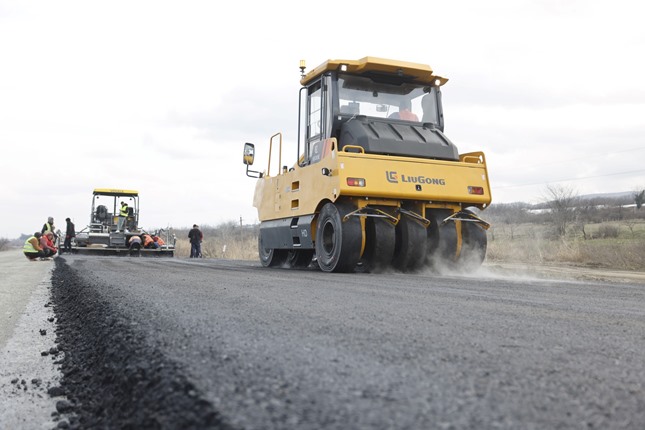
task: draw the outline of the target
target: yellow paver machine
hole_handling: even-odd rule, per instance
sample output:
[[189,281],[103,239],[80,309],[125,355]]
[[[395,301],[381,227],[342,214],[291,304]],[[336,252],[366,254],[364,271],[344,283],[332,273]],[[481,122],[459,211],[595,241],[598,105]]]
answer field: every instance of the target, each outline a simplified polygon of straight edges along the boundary
[[[135,255],[173,257],[175,248],[176,237],[169,229],[147,232],[139,227],[139,191],[102,188],[93,189],[90,219],[89,225],[78,232],[72,242],[72,253],[107,255]],[[131,237],[136,236],[142,237],[147,234],[158,239],[147,247],[142,246],[132,246]],[[128,206],[122,206],[122,202]]]

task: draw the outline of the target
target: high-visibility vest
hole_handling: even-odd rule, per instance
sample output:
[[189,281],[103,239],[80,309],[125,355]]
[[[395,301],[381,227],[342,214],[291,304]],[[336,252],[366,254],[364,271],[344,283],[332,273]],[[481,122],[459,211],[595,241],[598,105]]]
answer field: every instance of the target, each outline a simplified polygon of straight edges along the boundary
[[144,247],[149,247],[147,246],[154,242],[150,235],[143,235],[143,239],[144,243],[143,242]]
[[120,216],[127,217],[128,215],[128,206],[126,205],[122,205],[120,211]]
[[30,236],[25,242],[23,248],[23,252],[32,253],[36,253],[40,250],[35,248],[32,242],[32,238],[36,243],[38,243],[38,239],[34,236]]

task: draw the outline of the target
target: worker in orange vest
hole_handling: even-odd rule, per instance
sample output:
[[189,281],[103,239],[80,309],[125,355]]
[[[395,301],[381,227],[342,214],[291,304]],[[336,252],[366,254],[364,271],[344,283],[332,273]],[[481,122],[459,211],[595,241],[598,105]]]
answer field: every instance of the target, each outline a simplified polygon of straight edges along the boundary
[[152,238],[149,234],[144,234],[142,235],[143,243],[143,247],[145,248],[149,248],[153,247],[153,244],[154,242]]

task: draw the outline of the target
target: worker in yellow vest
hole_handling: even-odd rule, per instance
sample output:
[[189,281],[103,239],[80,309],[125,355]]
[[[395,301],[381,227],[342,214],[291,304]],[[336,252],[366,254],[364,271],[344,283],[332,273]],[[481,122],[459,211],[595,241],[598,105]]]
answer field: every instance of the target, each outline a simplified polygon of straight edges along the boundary
[[29,261],[37,261],[38,257],[41,260],[50,260],[47,258],[45,253],[40,245],[40,240],[41,236],[42,236],[40,232],[36,232],[26,240],[23,246],[23,252],[26,257]]
[[125,227],[127,218],[129,213],[128,210],[128,205],[127,203],[122,201],[121,204],[120,213],[119,211],[118,225],[117,227],[118,231],[123,232]]
[[47,221],[43,226],[40,233],[43,235],[47,233],[47,232],[51,232],[54,236],[53,235],[53,239],[55,243],[58,238],[57,233],[56,234],[54,223],[54,218],[50,216]]

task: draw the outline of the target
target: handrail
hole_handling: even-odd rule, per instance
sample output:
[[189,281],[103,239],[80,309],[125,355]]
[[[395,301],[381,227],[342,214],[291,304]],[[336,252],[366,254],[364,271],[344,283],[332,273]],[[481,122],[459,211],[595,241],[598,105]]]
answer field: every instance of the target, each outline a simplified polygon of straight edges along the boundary
[[270,137],[268,161],[267,176],[271,176],[270,174],[272,153],[273,143],[275,137],[280,136],[279,143],[279,153],[278,174],[280,174],[282,162],[281,164],[282,142],[282,134],[283,133],[279,132]]
[[460,154],[460,161],[462,162],[478,164],[485,164],[485,157],[483,152],[472,152],[470,153]]
[[365,149],[361,146],[355,145],[345,145],[342,149],[343,152],[351,152],[347,150],[350,149],[354,149],[358,150],[359,153],[365,153]]

